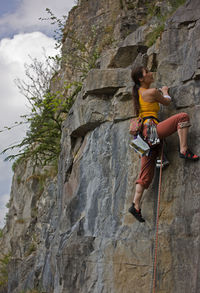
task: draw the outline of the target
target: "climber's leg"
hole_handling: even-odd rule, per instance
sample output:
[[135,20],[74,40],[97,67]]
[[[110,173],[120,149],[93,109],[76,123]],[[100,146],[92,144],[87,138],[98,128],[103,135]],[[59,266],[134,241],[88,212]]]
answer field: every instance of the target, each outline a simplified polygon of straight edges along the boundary
[[178,129],[178,133],[180,145],[180,153],[185,153],[187,151],[188,147],[187,143],[188,127],[184,127],[186,128],[180,128]]
[[180,143],[180,157],[183,158],[191,160],[198,160],[199,158],[198,156],[193,154],[189,149],[187,144],[187,140],[188,128],[190,125],[190,121],[189,117],[187,113],[179,113],[161,122],[157,125],[157,131],[159,138],[164,138],[172,134],[178,130],[178,134]]
[[[187,113],[181,113],[174,115],[167,119],[161,122],[157,125],[157,132],[160,139],[164,138],[171,135],[171,134],[175,133],[178,129],[182,129],[187,128],[190,126],[190,121],[189,117]],[[185,137],[185,135],[183,135],[183,140]]]
[[152,149],[150,154],[147,158],[147,156],[143,156],[141,159],[141,169],[138,180],[136,182],[136,187],[132,205],[129,209],[129,211],[138,221],[143,222],[145,221],[142,216],[140,206],[141,199],[143,194],[144,190],[148,188],[153,178],[154,174],[156,158],[158,154],[159,150],[159,146],[158,146],[153,149]]
[[199,156],[194,154],[193,153],[188,147],[187,143],[188,127],[185,127],[185,124],[179,124],[178,132],[180,144],[180,150],[179,157],[185,159],[187,159],[195,161],[199,160]]
[[140,203],[144,190],[147,189],[152,181],[154,174],[156,159],[157,156],[159,152],[159,146],[154,147],[156,148],[151,149],[150,155],[148,156],[143,156],[141,159],[141,168],[140,172],[139,177],[136,182],[136,188],[133,200],[134,205],[135,203],[135,207],[138,211],[140,208]]
[[141,185],[146,189],[148,188],[153,178],[154,174],[155,165],[156,161],[156,158],[159,152],[159,146],[154,147],[156,148],[151,149],[150,155],[148,156],[143,156],[141,159],[141,168],[140,172],[139,177],[136,182],[136,184],[140,184]]
[[138,211],[140,208],[140,201],[141,199],[145,188],[144,185],[142,185],[138,183],[139,184],[136,184],[135,194],[134,197],[133,202],[135,205],[135,207]]

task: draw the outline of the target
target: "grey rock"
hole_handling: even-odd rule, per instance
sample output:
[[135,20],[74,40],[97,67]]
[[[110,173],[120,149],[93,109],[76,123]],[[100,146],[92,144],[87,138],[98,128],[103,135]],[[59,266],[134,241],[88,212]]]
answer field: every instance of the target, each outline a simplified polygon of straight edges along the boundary
[[121,47],[128,47],[135,46],[144,45],[146,38],[147,34],[149,33],[149,29],[148,25],[143,25],[145,26],[140,26],[137,30],[127,36],[121,45]]
[[129,66],[133,63],[138,55],[138,54],[142,54],[142,55],[146,53],[148,48],[145,44],[146,36],[147,36],[149,32],[149,28],[145,25],[138,28],[131,34],[128,35],[118,48],[107,51],[105,55],[102,56],[101,61],[101,68],[125,68]]
[[[198,20],[199,20],[200,11],[199,2],[198,0],[189,0],[175,12],[171,19],[169,19],[167,28],[171,29],[172,28],[177,28],[181,25],[185,25],[190,24]],[[184,12],[187,11],[187,13]]]
[[177,109],[182,108],[188,107],[190,106],[194,106],[195,102],[195,82],[193,81],[189,82],[188,83],[173,89],[172,93],[173,97],[173,100]]
[[147,49],[147,46],[141,45],[131,45],[129,46],[123,46],[119,48],[114,56],[111,60],[109,66],[108,64],[108,68],[125,68],[132,64],[140,52],[142,55],[146,53]]
[[117,51],[116,47],[115,49],[111,49],[107,50],[104,52],[103,52],[99,61],[100,65],[100,69],[107,69],[109,67],[110,63]]
[[94,69],[89,72],[83,90],[83,98],[84,98],[89,95],[96,95],[100,94],[107,95],[111,95],[115,93],[119,88],[127,86],[127,84],[131,82],[130,77],[130,70],[128,69],[108,69],[106,70]]
[[107,96],[92,95],[88,95],[83,101],[82,95],[77,98],[73,107],[71,110],[69,117],[66,121],[64,125],[68,130],[69,135],[74,137],[85,136],[86,133],[94,129],[102,123],[107,120],[111,119],[112,116],[110,112],[110,98]]
[[[178,29],[174,28],[170,30],[166,30],[163,34],[161,45],[162,49],[158,55],[158,69],[160,77],[157,78],[159,79],[161,78],[167,82],[172,85],[177,85],[181,82],[186,82],[194,78],[198,79],[198,62],[200,54],[199,45],[199,37],[198,33],[199,29],[199,22],[197,22],[195,26],[192,30],[189,30],[185,27]],[[184,42],[186,38],[189,42]],[[173,42],[170,41],[173,39]]]
[[[60,156],[58,170],[58,177],[47,176],[41,193],[39,175],[44,176],[45,170],[37,169],[35,174],[30,162],[22,162],[14,173],[7,225],[3,230],[4,234],[0,241],[0,258],[3,253],[13,252],[8,271],[8,293],[17,293],[32,289],[36,289],[46,293],[103,293],[112,292],[117,293],[148,292],[151,284],[154,247],[155,225],[159,175],[158,170],[150,187],[145,193],[142,204],[142,212],[146,220],[146,224],[140,224],[127,212],[131,203],[140,166],[140,159],[129,147],[130,137],[128,131],[130,119],[134,116],[132,101],[132,83],[129,68],[141,62],[157,67],[155,86],[169,85],[173,104],[163,109],[160,116],[164,119],[183,110],[189,114],[192,125],[189,132],[188,143],[194,152],[200,153],[200,89],[199,70],[200,66],[199,47],[199,38],[198,1],[194,0],[186,3],[170,19],[160,40],[146,52],[135,52],[144,41],[148,27],[142,27],[125,39],[117,48],[107,51],[101,62],[101,69],[91,70],[83,87],[63,124]],[[159,227],[159,234],[156,285],[156,291],[164,293],[176,293],[189,292],[196,293],[200,292],[199,271],[199,221],[200,217],[199,190],[199,163],[186,162],[178,158],[178,136],[175,134],[167,138],[167,154],[171,165],[163,172]],[[74,11],[86,16],[92,10],[91,24],[95,23],[95,17],[103,19],[108,13],[101,7],[109,7],[119,2],[89,1],[83,0]],[[135,7],[144,5],[146,1],[126,1],[126,5],[131,4]],[[112,59],[114,66],[127,66],[127,68],[107,69]],[[126,56],[133,49],[134,57]],[[66,71],[62,67],[61,76],[65,76]],[[82,21],[80,16],[77,20],[78,25]],[[160,7],[167,10],[162,2]]]

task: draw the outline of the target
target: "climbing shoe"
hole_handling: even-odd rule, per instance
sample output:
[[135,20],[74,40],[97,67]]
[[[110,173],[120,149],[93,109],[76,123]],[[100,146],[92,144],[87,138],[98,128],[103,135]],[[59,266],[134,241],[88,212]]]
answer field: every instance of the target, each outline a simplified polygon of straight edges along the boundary
[[141,209],[137,210],[134,206],[134,203],[132,203],[132,205],[129,209],[128,211],[140,222],[145,222],[145,220],[142,216],[141,213]]
[[179,157],[185,159],[196,161],[199,160],[199,156],[198,156],[194,154],[188,149],[185,153],[180,153],[179,151]]

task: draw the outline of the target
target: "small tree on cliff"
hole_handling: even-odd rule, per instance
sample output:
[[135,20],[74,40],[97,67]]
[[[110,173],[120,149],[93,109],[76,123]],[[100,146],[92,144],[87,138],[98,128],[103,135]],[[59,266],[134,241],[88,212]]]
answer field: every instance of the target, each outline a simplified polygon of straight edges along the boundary
[[[28,124],[29,126],[26,136],[20,143],[11,146],[5,149],[2,153],[12,150],[18,149],[18,153],[7,156],[5,160],[12,160],[18,157],[31,159],[34,165],[44,165],[51,164],[58,159],[60,151],[60,142],[62,129],[62,123],[66,116],[74,101],[75,97],[82,87],[82,82],[86,77],[89,70],[95,67],[96,61],[98,57],[98,48],[90,45],[95,42],[96,34],[94,27],[91,36],[87,41],[81,41],[76,37],[74,32],[69,30],[66,37],[70,40],[71,45],[66,56],[46,57],[45,62],[41,62],[31,57],[31,64],[25,64],[25,74],[28,81],[17,79],[16,84],[19,90],[27,99],[31,109],[30,114],[21,116],[22,120],[9,127],[5,127],[4,130],[9,130],[21,124]],[[47,7],[46,11],[50,14],[50,18],[46,18],[53,24],[57,24],[58,28],[55,32],[54,38],[57,40],[56,48],[59,48],[64,40],[63,34],[66,18],[64,15],[62,20],[58,19]],[[79,73],[76,80],[72,82],[63,82],[59,77],[59,71],[61,63],[69,68],[73,68],[74,71]],[[92,49],[87,49],[92,46]]]
[[[6,160],[11,160],[18,157],[23,158],[29,158],[36,165],[47,165],[57,160],[60,152],[61,129],[62,123],[73,103],[74,97],[81,88],[81,83],[75,82],[63,86],[61,90],[50,90],[53,86],[54,82],[58,81],[57,75],[58,65],[55,59],[46,57],[46,62],[42,63],[36,59],[31,58],[32,64],[25,64],[25,73],[28,81],[17,79],[15,82],[20,91],[27,99],[31,109],[29,114],[21,116],[22,120],[9,127],[5,127],[5,131],[22,124],[28,124],[29,127],[25,137],[21,142],[5,149],[2,153],[4,153],[10,150],[18,149],[17,154],[13,154],[6,157]],[[69,88],[71,93],[68,94]]]

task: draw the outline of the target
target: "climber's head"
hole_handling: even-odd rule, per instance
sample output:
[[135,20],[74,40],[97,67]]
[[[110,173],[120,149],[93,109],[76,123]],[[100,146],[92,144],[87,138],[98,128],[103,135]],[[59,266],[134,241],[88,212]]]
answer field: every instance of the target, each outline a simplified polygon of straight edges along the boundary
[[149,71],[146,67],[142,66],[138,66],[138,67],[132,69],[131,75],[133,82],[134,80],[135,86],[138,90],[139,88],[140,87],[144,85],[146,87],[150,86],[150,84],[154,81],[153,74],[153,73]]
[[142,66],[138,66],[138,67],[133,68],[131,74],[132,80],[134,81],[136,88],[137,86],[138,90],[141,85],[141,80],[143,77],[143,73],[145,70],[146,69]]
[[144,68],[143,71],[143,77],[144,78],[140,79],[140,82],[142,87],[146,87],[148,88],[153,81],[154,83],[154,80],[153,73],[146,68]]

